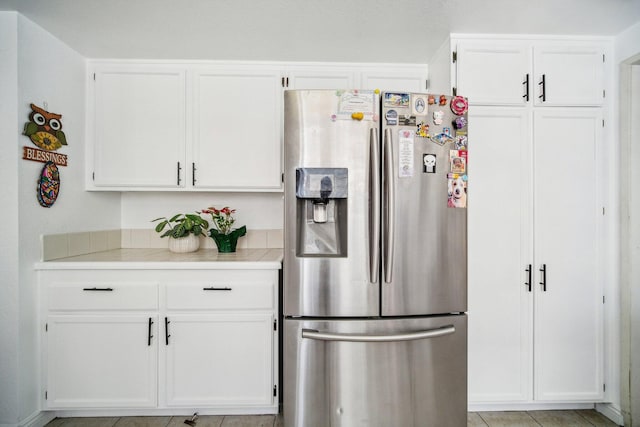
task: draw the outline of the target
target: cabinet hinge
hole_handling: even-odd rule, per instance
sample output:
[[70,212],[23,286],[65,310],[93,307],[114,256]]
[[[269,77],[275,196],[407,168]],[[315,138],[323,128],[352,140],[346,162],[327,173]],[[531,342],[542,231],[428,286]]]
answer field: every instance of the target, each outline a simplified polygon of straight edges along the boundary
[[605,206],[604,208],[603,206],[602,211],[603,217],[605,214]]
[[273,390],[273,396],[276,397],[277,395],[277,385],[274,385]]
[[605,61],[605,54],[602,55],[603,60],[603,64]]
[[95,181],[95,172],[92,172],[92,180]]
[[457,59],[457,53],[458,52],[454,51],[452,53],[452,62],[455,63],[456,63]]
[[602,127],[605,127],[605,121],[603,118],[602,123]]
[[45,323],[45,332],[48,332],[48,323]]
[[603,294],[602,302],[603,300],[603,304],[605,304],[605,297]]
[[281,176],[281,182],[284,183],[284,173],[282,173]]
[[607,91],[603,90],[603,98],[606,98],[606,92]]
[[49,399],[48,398],[48,393],[49,392],[45,391],[45,400]]
[[457,89],[458,88],[454,87],[452,89],[452,94],[453,96],[457,96]]
[[606,392],[606,384],[603,384],[603,392]]
[[278,330],[278,321],[277,319],[273,319],[273,330],[276,331]]
[[425,81],[425,90],[428,90],[429,88],[429,81],[427,78]]
[[281,80],[281,84],[284,89],[285,86],[285,77],[282,77]]
[[93,79],[95,82],[96,78],[96,73],[93,73]]

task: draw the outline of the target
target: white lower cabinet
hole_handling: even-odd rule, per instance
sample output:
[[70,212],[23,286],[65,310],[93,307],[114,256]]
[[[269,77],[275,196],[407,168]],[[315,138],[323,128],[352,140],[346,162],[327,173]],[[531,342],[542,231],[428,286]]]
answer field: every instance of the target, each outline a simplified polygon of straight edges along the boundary
[[267,314],[214,315],[210,314],[200,314],[196,315],[178,314],[165,317],[169,334],[164,344],[164,369],[167,406],[205,406],[213,404],[238,406],[249,405],[259,405],[266,406],[272,403],[275,385],[272,378],[273,315]]
[[198,408],[220,413],[276,413],[278,409],[278,313],[277,306],[278,270],[94,270],[42,271],[44,331],[43,389],[46,409],[73,409]]
[[157,402],[157,315],[136,314],[134,315],[52,315],[47,318],[47,393],[46,400],[48,408],[62,408],[155,407]]
[[603,324],[603,273],[602,226],[604,218],[602,168],[602,111],[598,108],[528,109],[524,108],[471,107],[470,112],[469,168],[473,181],[469,183],[469,400],[471,404],[536,402],[543,403],[598,402],[604,397]]

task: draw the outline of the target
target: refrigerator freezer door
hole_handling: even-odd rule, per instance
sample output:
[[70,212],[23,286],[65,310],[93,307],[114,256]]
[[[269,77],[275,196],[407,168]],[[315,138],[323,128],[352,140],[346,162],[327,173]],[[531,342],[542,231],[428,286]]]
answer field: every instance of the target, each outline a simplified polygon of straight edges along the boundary
[[355,427],[422,426],[457,427],[467,424],[467,397],[466,314],[424,318],[369,320],[285,320],[284,343],[284,409],[285,425],[289,427],[321,427],[332,426]]
[[[395,120],[396,125],[390,125],[388,120],[383,124],[382,141],[382,225],[382,316],[431,315],[467,311],[467,297],[466,208],[449,207],[449,195],[448,174],[452,172],[451,151],[456,148],[454,143],[455,131],[453,124],[457,116],[451,112],[448,97],[446,105],[430,105],[422,111],[424,115],[416,115],[416,108],[409,105],[405,106],[383,107],[382,117],[388,117],[391,109],[408,121]],[[419,137],[417,130],[420,122],[429,124],[430,137]],[[410,94],[412,103],[417,99],[428,99],[426,94]]]
[[[373,113],[365,111],[360,120],[351,118],[351,114],[339,115],[343,92],[333,90],[329,91],[285,91],[285,196],[284,315],[289,316],[316,316],[367,317],[379,315],[378,249],[379,193],[376,189],[379,184],[379,150],[378,146],[379,122],[373,120]],[[369,92],[371,103],[364,105],[367,109],[378,111],[377,95]],[[297,191],[297,180],[307,180],[299,185],[307,185],[310,191]],[[347,183],[347,188],[337,192],[340,183]],[[321,188],[332,189],[323,196]]]

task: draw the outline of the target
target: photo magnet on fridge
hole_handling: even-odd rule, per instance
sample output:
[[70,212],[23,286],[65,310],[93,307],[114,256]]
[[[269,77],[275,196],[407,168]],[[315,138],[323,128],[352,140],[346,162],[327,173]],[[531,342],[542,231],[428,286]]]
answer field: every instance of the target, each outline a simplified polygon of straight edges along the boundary
[[467,208],[467,176],[453,173],[449,173],[447,176],[448,182],[448,199],[447,206],[451,208]]

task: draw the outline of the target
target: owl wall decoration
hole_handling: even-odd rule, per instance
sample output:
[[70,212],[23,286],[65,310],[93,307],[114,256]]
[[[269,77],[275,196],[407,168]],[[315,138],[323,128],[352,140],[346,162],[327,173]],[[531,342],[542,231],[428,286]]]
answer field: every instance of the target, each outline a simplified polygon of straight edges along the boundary
[[45,150],[54,151],[67,144],[66,137],[62,129],[62,124],[60,120],[62,115],[49,112],[33,104],[30,104],[32,112],[29,116],[30,121],[24,124],[24,128],[23,135],[28,136],[35,145]]

